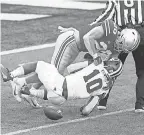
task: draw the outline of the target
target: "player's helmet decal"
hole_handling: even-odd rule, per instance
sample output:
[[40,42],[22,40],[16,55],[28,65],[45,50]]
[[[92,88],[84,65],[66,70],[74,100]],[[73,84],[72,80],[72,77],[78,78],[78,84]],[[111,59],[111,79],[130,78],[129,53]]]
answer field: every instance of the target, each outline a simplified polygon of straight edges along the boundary
[[118,36],[117,41],[116,39],[115,49],[118,51],[122,51],[128,53],[133,51],[139,46],[140,40],[140,35],[137,31],[137,30],[129,28],[126,28],[122,30]]

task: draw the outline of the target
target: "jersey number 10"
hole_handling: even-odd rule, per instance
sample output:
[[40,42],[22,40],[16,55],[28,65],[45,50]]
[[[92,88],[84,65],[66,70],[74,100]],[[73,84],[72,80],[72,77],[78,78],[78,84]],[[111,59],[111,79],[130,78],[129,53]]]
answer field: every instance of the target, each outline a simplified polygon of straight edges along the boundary
[[[102,79],[101,78],[97,78],[89,82],[87,82],[98,74],[101,73],[97,70],[93,70],[93,72],[88,75],[83,77],[86,84],[87,92],[90,94],[93,92],[102,88]],[[94,86],[95,85],[97,86]]]

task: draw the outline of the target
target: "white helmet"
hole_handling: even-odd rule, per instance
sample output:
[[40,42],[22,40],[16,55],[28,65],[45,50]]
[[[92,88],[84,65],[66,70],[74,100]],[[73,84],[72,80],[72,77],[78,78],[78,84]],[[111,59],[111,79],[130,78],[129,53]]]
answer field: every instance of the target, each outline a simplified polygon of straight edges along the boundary
[[123,65],[120,59],[116,58],[111,58],[110,60],[106,61],[105,60],[104,66],[105,68],[108,72],[111,77],[114,78],[118,77],[122,72],[123,70]]
[[120,33],[120,34],[117,39],[116,41],[115,48],[117,51],[123,51],[127,53],[130,52],[134,51],[139,45],[140,41],[140,35],[137,31],[137,30],[130,28],[127,28],[123,29]]

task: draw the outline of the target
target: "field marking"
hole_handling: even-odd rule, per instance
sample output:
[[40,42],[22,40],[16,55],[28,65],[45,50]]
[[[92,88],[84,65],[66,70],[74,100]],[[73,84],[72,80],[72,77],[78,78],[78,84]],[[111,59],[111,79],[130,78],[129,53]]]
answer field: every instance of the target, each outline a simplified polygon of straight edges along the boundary
[[46,17],[50,17],[53,15],[46,15],[32,14],[20,14],[6,13],[1,13],[0,21],[1,20],[5,20],[18,21],[23,21],[28,20],[41,18]]
[[0,52],[0,56],[12,54],[24,52],[29,51],[37,50],[47,48],[56,46],[55,45],[55,43],[48,43],[50,44],[46,44],[34,46],[22,48],[16,49],[5,51]]
[[38,1],[32,0],[1,0],[2,5],[3,4],[7,4],[24,5],[36,6],[49,7],[59,8],[74,9],[89,10],[103,9],[105,7],[105,3],[98,3],[100,2],[94,3],[86,2],[82,2],[67,0],[42,0]]
[[130,108],[130,109],[121,110],[119,111],[111,112],[99,115],[98,115],[91,117],[86,117],[72,120],[64,121],[66,122],[61,122],[53,124],[46,125],[32,128],[28,129],[20,130],[17,131],[4,134],[1,135],[14,135],[22,133],[28,133],[26,132],[36,131],[40,129],[44,129],[52,127],[59,126],[67,124],[75,123],[84,121],[89,120],[90,120],[106,116],[109,116],[122,113],[127,112],[134,110],[134,108]]

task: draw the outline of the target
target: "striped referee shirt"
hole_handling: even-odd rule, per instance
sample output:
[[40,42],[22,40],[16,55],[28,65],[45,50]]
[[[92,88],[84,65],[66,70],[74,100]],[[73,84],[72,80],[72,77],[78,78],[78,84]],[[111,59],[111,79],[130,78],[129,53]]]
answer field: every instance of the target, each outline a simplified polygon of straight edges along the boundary
[[107,19],[111,19],[115,21],[115,23],[119,25],[120,26],[124,26],[128,23],[132,23],[133,25],[137,25],[142,23],[144,20],[144,0],[110,0],[108,1],[107,1],[105,10],[102,13],[94,22],[95,23],[101,22]]

